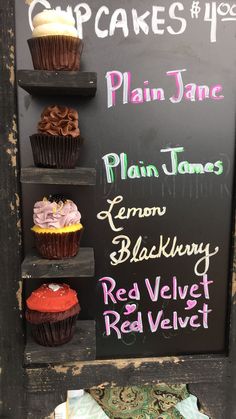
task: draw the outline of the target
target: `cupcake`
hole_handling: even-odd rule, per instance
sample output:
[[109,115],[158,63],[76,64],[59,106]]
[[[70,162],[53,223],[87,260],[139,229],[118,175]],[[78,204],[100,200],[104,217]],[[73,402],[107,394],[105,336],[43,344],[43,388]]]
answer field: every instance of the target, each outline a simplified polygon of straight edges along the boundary
[[41,115],[41,119],[38,125],[38,133],[30,136],[31,145],[33,154],[34,162],[37,167],[52,168],[74,168],[78,160],[80,149],[82,142],[80,135],[80,130],[78,124],[78,112],[74,109],[63,106],[51,105],[53,106],[46,107]]
[[83,227],[80,222],[81,218],[81,215],[75,203],[60,196],[54,195],[35,203],[33,213],[34,226],[31,228],[35,237],[35,244],[38,251],[43,258],[50,259],[61,259],[73,257],[78,254]]
[[55,8],[57,9],[46,9],[34,17],[32,24],[33,27],[32,38],[28,39],[28,43],[32,58],[34,69],[41,70],[54,70],[58,71],[63,70],[71,70],[75,71],[80,69],[80,60],[83,47],[83,43],[78,37],[77,31],[75,27],[75,20],[72,13],[72,10],[69,6],[66,11],[62,11],[60,7]]
[[78,315],[80,311],[80,307],[76,292],[67,285],[65,284],[45,284],[33,292],[26,302],[26,320],[30,323],[32,334],[37,343],[44,346],[56,346],[61,345],[69,341],[73,336]]

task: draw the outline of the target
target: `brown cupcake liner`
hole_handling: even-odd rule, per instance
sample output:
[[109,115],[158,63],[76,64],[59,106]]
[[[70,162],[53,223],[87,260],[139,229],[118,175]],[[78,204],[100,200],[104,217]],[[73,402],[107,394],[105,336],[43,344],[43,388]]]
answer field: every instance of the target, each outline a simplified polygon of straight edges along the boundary
[[28,43],[32,58],[34,69],[41,70],[47,70],[51,71],[55,70],[60,71],[74,71],[80,69],[80,64],[81,56],[83,48],[83,41],[78,38],[73,37],[69,36],[57,35],[52,35],[48,36],[45,36],[33,38],[28,39]]
[[70,341],[74,334],[75,330],[76,322],[78,315],[75,315],[64,320],[52,323],[50,322],[39,324],[40,325],[31,324],[31,329],[32,335],[36,342],[41,345],[46,346],[52,347],[62,345]]
[[65,311],[61,312],[42,312],[26,308],[25,315],[26,320],[31,324],[39,325],[43,323],[48,323],[48,322],[52,323],[62,321],[79,314],[81,310],[80,304],[78,303]]
[[76,256],[79,250],[82,233],[83,229],[74,232],[66,233],[39,233],[33,232],[35,237],[35,242],[36,248],[42,257],[51,260],[56,259],[56,260],[68,258]]
[[80,148],[82,144],[82,137],[77,137],[73,138],[72,136],[56,136],[45,134],[35,134],[30,136],[31,145],[33,154],[34,164],[38,167],[63,169],[64,168],[74,168],[78,160],[80,152]]

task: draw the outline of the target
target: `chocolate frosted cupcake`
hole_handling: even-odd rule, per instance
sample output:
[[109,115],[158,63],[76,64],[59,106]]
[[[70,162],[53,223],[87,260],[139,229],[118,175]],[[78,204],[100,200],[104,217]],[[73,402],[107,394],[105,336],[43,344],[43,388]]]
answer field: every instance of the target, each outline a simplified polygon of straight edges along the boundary
[[26,302],[27,307],[25,316],[31,326],[32,334],[37,343],[44,346],[56,346],[61,345],[69,341],[73,336],[78,315],[80,311],[80,307],[76,292],[67,285],[65,284],[43,284],[40,288],[33,292]]
[[78,112],[74,109],[62,106],[53,105],[53,106],[46,107],[41,115],[41,119],[38,125],[38,133],[30,136],[34,162],[37,167],[54,168],[74,168],[78,160],[80,149],[82,143],[78,122]]
[[31,24],[32,36],[28,41],[33,63],[34,69],[43,70],[80,70],[80,60],[83,47],[83,43],[78,37],[77,31],[75,27],[75,20],[73,16],[71,7],[67,7],[67,11],[62,11],[59,6],[55,9],[45,10],[35,16]]
[[80,245],[80,241],[83,229],[81,222],[80,224],[81,216],[75,203],[70,200],[63,200],[57,197],[49,197],[49,199],[45,198],[41,201],[35,203],[33,213],[34,225],[32,229],[35,239],[36,248],[42,257],[48,259],[61,259],[73,257],[78,253]]

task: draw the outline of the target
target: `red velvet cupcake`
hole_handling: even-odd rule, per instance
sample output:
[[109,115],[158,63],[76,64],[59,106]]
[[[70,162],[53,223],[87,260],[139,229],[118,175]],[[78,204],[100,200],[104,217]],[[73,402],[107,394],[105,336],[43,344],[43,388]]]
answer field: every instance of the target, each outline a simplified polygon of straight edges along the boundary
[[70,289],[69,285],[63,284],[45,284],[33,292],[26,302],[27,307],[26,316],[27,321],[31,324],[32,334],[36,342],[44,346],[58,346],[70,341],[74,334],[76,322],[80,309],[77,295],[74,290]]

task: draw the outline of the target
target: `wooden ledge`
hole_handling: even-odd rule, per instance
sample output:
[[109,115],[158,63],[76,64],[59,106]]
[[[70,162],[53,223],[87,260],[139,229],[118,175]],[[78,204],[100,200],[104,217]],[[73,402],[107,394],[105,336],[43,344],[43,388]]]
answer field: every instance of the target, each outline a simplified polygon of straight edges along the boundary
[[24,359],[25,366],[33,365],[58,364],[69,362],[74,362],[95,359],[96,355],[95,322],[93,321],[82,320],[77,322],[75,334],[71,341],[64,345],[56,347],[45,347],[36,343],[31,336],[30,331],[28,331],[27,343],[25,348]]
[[17,79],[18,85],[31,95],[69,95],[77,95],[87,97],[95,96],[97,88],[97,73],[93,72],[67,71],[57,71],[35,70],[17,70]]
[[51,365],[45,368],[26,369],[28,380],[28,392],[51,391],[61,391],[66,389],[91,388],[113,386],[127,386],[154,385],[160,383],[176,384],[191,383],[221,383],[226,379],[228,358],[221,356],[185,356],[160,358],[100,360],[70,363],[59,365]]
[[93,277],[95,269],[94,252],[92,248],[80,248],[79,253],[74,257],[69,259],[57,260],[50,260],[41,258],[34,250],[26,256],[22,264],[22,278],[50,278],[73,277]]
[[77,167],[74,169],[54,169],[31,167],[21,168],[21,183],[30,184],[44,184],[71,185],[92,186],[96,184],[96,170],[93,168],[89,168]]

